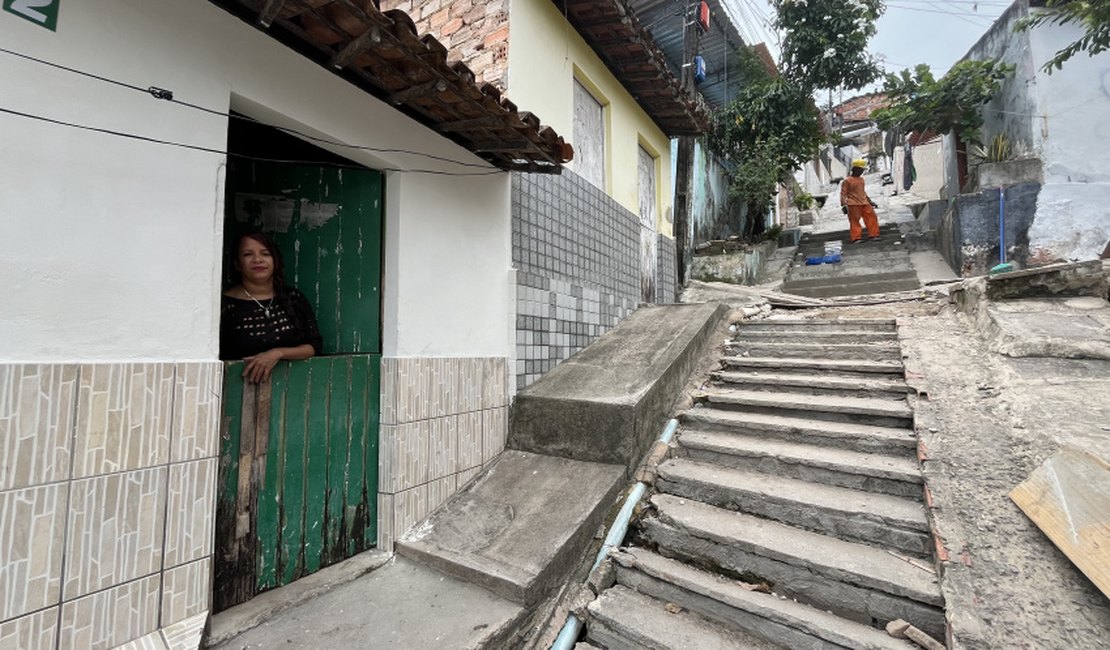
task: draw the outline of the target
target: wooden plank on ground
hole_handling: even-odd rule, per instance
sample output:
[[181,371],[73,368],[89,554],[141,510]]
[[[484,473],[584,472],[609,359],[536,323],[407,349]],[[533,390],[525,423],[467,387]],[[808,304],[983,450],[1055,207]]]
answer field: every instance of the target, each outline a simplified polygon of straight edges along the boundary
[[1072,447],[1066,447],[1049,459],[1011,492],[1010,497],[1049,538],[1106,596],[1110,598],[1110,463],[1085,451]]

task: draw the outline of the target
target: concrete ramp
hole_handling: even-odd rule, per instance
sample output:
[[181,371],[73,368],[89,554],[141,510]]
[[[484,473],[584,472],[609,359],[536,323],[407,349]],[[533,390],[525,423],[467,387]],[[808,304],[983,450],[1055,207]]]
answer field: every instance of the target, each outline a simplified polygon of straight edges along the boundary
[[430,518],[395,545],[398,553],[474,585],[478,585],[512,602],[528,606],[536,603],[583,559],[581,555],[622,488],[625,476],[623,467],[506,450],[478,479],[454,496]]
[[722,304],[644,306],[592,344],[563,363],[516,396],[510,428],[509,446],[515,449],[587,461],[618,464],[633,469],[654,439],[658,436],[681,389],[709,343],[709,336],[728,310]]

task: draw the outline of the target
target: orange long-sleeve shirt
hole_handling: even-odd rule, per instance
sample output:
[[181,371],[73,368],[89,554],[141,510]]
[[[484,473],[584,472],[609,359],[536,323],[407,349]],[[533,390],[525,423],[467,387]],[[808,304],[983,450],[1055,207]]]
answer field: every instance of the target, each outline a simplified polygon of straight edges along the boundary
[[841,205],[847,206],[860,205],[868,205],[870,200],[865,190],[865,183],[862,177],[848,176],[841,184],[841,193],[840,195]]

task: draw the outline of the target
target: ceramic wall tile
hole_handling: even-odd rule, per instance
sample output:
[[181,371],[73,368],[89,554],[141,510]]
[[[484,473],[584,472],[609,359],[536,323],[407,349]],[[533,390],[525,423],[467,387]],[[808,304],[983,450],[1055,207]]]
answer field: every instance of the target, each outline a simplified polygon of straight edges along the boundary
[[428,505],[427,503],[428,514],[431,514],[457,492],[458,484],[457,475],[452,475],[432,481],[428,484]]
[[393,552],[393,543],[396,537],[394,531],[395,516],[394,515],[394,494],[379,493],[377,503],[378,526],[377,529],[377,545],[378,550],[389,553]]
[[68,484],[63,483],[22,489],[0,493],[0,621],[15,617],[58,603],[60,599],[66,504]]
[[0,650],[52,650],[55,646],[59,616],[59,607],[53,607],[32,614],[0,623]]
[[78,396],[76,432],[74,447],[74,478],[81,478],[126,470],[144,468],[167,463],[169,458],[170,426],[174,376],[174,364],[116,364],[86,365],[81,367]]
[[180,462],[216,456],[218,452],[219,438],[219,422],[221,411],[221,397],[223,381],[223,363],[183,363],[177,365],[174,386],[173,417],[171,427],[171,462]]
[[63,480],[69,477],[74,420],[74,411],[79,371],[76,365],[2,364],[0,368],[0,491]]
[[59,637],[59,650],[107,650],[155,631],[158,626],[160,595],[159,590],[160,576],[153,575],[86,596],[63,604]]
[[76,481],[72,483],[66,547],[66,567],[63,579],[63,599],[69,600],[159,571],[162,567],[167,468],[159,467]]
[[167,650],[167,646],[163,637],[161,631],[156,631],[116,647],[112,650]]
[[382,491],[396,493],[428,482],[430,466],[429,457],[429,440],[432,424],[427,420],[395,425],[388,433],[383,426],[383,434],[389,434],[384,439],[380,453],[389,455],[380,483]]
[[209,605],[209,595],[211,583],[211,560],[207,558],[164,571],[161,601],[161,626],[167,626],[208,611]]
[[458,455],[457,467],[462,470],[482,465],[483,419],[481,412],[471,412],[457,416],[457,425],[459,432]]
[[416,524],[424,519],[428,513],[428,485],[423,485],[395,494],[394,511],[394,534],[398,537],[402,537]]
[[468,469],[461,471],[457,474],[457,479],[458,489],[463,489],[469,481],[475,477],[481,471],[481,467],[476,467],[474,468]]
[[508,407],[500,407],[483,411],[483,464],[489,463],[504,449],[507,437]]
[[210,458],[192,462],[171,464],[169,470],[167,516],[163,566],[169,568],[211,555],[214,531],[217,458]]
[[398,423],[397,387],[399,367],[399,358],[381,358],[380,393],[381,425],[394,424]]
[[452,475],[457,472],[459,451],[459,431],[458,420],[460,416],[448,416],[430,420],[429,435],[429,457],[431,464],[429,470],[429,481]]
[[168,650],[197,650],[200,646],[207,620],[207,612],[203,612],[173,624],[164,626],[161,632]]

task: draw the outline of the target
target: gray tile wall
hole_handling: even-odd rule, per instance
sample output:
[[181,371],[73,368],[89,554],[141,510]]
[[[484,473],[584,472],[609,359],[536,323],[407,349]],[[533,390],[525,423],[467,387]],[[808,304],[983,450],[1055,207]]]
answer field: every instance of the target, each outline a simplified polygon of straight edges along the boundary
[[676,302],[677,290],[676,248],[674,240],[663,235],[658,235],[657,256],[656,299],[656,304],[670,304]]
[[520,390],[617,324],[638,306],[640,287],[640,226],[638,217],[597,188],[567,169],[559,176],[515,173],[512,180],[512,242],[514,266],[517,270],[516,339],[516,390]]

